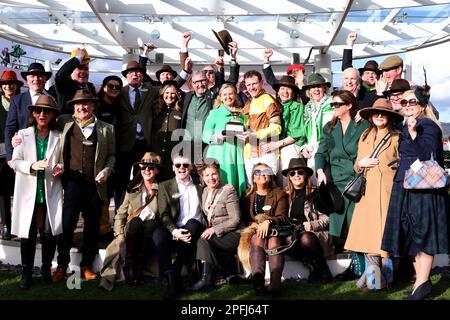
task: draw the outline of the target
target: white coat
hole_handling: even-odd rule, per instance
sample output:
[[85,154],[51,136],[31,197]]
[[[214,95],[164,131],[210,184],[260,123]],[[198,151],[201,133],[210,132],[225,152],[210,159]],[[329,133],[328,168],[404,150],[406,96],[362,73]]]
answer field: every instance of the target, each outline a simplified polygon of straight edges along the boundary
[[[37,154],[35,134],[35,127],[34,126],[19,130],[18,135],[22,140],[22,143],[14,149],[12,158],[13,164],[13,168],[16,174],[14,192],[11,233],[21,238],[28,238],[31,223],[35,206],[35,202],[37,190],[37,175],[30,172],[32,163],[37,162]],[[52,234],[55,235],[62,233],[62,210],[63,192],[61,178],[52,176],[52,170],[56,164],[61,163],[60,158],[60,133],[55,130],[50,130],[46,156],[49,163],[49,168],[45,170],[45,196],[48,216]]]

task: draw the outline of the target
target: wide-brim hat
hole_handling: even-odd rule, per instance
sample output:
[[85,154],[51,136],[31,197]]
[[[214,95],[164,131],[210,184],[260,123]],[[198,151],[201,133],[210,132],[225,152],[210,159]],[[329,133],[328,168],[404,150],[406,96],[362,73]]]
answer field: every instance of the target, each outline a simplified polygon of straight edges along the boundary
[[409,82],[410,81],[408,81],[404,79],[395,79],[392,83],[390,88],[388,89],[390,90],[383,91],[383,95],[388,96],[392,94],[393,93],[399,92],[403,92],[407,91],[411,89]]
[[326,80],[320,73],[313,73],[308,77],[308,81],[306,85],[302,86],[305,90],[312,87],[316,86],[321,85],[325,86],[329,88],[331,87],[331,83],[327,81]]
[[328,214],[335,212],[340,213],[344,206],[344,200],[342,194],[337,187],[332,181],[327,181],[327,183],[322,182],[317,190],[313,194],[313,202],[315,207],[318,211],[323,213]]
[[15,84],[19,86],[19,88],[23,86],[23,81],[18,80],[15,72],[11,70],[5,70],[2,74],[0,78],[0,85],[13,84]]
[[140,66],[138,62],[133,60],[129,62],[128,63],[125,69],[121,73],[125,78],[127,74],[128,73],[132,71],[137,70],[138,70],[142,72],[144,75],[146,72],[146,70]]
[[26,80],[26,77],[31,74],[36,75],[44,75],[48,78],[46,79],[50,79],[52,75],[52,72],[47,72],[42,64],[37,62],[33,62],[28,66],[28,70],[26,71],[22,71],[21,74],[22,78]]
[[366,62],[363,68],[360,68],[358,69],[361,76],[363,75],[364,71],[373,71],[379,75],[383,72],[379,69],[378,63],[374,60],[370,60]]
[[372,113],[374,112],[381,111],[385,113],[389,114],[390,118],[394,118],[395,120],[400,122],[403,120],[403,116],[398,112],[394,110],[391,102],[384,98],[379,98],[373,103],[372,107],[368,107],[360,110],[360,116],[365,119],[368,120]]
[[306,162],[304,158],[291,158],[288,167],[285,169],[281,171],[282,175],[287,176],[287,175],[291,170],[302,169],[309,173],[307,174],[310,176],[314,175],[313,174],[313,170],[306,165]]
[[40,95],[34,105],[29,105],[28,108],[31,113],[33,109],[38,108],[42,108],[49,109],[57,114],[61,113],[58,106],[54,99],[50,96],[44,95]]
[[81,90],[77,90],[75,94],[71,100],[67,102],[67,105],[71,106],[77,102],[84,101],[91,101],[97,104],[98,103],[98,99],[97,98],[90,90],[84,89],[79,89]]
[[218,32],[212,30],[222,47],[227,54],[230,55],[228,44],[233,41],[232,37],[231,36],[227,30],[222,30]]
[[171,73],[173,78],[175,78],[177,76],[177,72],[176,71],[172,69],[170,65],[164,65],[160,68],[162,69],[157,70],[155,74],[158,80],[159,80],[160,74],[163,72],[169,72]]
[[295,79],[292,76],[286,75],[282,77],[278,83],[276,83],[272,86],[275,91],[277,92],[281,86],[286,86],[292,88],[292,90],[298,94],[300,93],[300,89],[298,87],[295,83]]

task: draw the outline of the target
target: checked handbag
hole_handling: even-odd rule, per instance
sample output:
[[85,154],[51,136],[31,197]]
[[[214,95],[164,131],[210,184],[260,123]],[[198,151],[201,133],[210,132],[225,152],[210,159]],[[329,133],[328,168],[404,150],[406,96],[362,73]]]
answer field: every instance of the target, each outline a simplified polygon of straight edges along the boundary
[[412,168],[406,169],[405,176],[403,186],[406,189],[435,189],[442,188],[448,186],[449,182],[449,177],[447,172],[441,167],[437,161],[435,161],[433,155],[431,155],[431,160],[421,161],[422,165],[419,170],[414,171]]

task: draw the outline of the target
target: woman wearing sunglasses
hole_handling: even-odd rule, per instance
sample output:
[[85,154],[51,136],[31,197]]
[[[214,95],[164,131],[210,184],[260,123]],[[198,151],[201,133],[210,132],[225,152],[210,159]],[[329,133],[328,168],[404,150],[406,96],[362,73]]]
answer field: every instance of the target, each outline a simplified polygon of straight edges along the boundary
[[[392,278],[392,260],[389,260],[389,254],[381,249],[381,244],[395,171],[392,165],[398,158],[398,151],[399,125],[404,117],[394,110],[392,104],[388,100],[380,98],[376,100],[373,106],[360,111],[360,115],[369,122],[369,126],[359,140],[357,157],[354,167],[355,171],[359,173],[365,170],[366,184],[365,193],[355,207],[347,239],[345,245],[345,249],[357,252],[364,253],[366,269],[356,284],[362,290],[378,290],[387,288]],[[371,157],[373,151],[388,134],[389,135],[376,157]]]
[[56,128],[56,119],[59,109],[55,101],[49,96],[41,95],[37,100],[35,105],[29,105],[30,115],[29,120],[30,126],[26,129],[19,130],[18,135],[21,140],[21,144],[15,147],[12,158],[13,168],[16,173],[13,204],[12,221],[12,233],[20,238],[21,246],[22,277],[18,288],[27,289],[32,285],[32,273],[35,256],[35,250],[38,230],[42,241],[42,259],[41,276],[45,283],[52,283],[51,268],[56,248],[56,235],[62,233],[62,184],[59,176],[62,172],[60,155],[60,135]]
[[[367,121],[363,120],[357,123],[354,119],[358,109],[356,98],[350,91],[344,90],[333,91],[331,104],[334,114],[333,119],[324,126],[315,158],[318,184],[327,183],[327,179],[331,178],[334,183],[342,193],[348,182],[354,178],[355,174],[353,167],[356,159],[358,147],[358,142],[361,135],[368,126]],[[342,251],[343,247],[352,218],[354,206],[354,202],[344,196],[344,205],[340,212],[334,212],[329,214],[330,222],[329,231],[338,254]],[[329,173],[328,178],[325,172],[328,167]]]
[[119,76],[111,75],[104,78],[101,86],[97,94],[98,99],[99,103],[96,112],[96,116],[101,120],[113,125],[117,125],[117,119],[120,108],[119,105],[119,101],[121,90],[123,83]]
[[443,167],[443,157],[442,130],[439,122],[435,117],[429,104],[429,87],[425,84],[425,88],[420,87],[405,92],[401,101],[405,121],[400,135],[398,148],[400,157],[399,167],[396,172],[389,205],[381,248],[389,253],[394,257],[408,255],[412,258],[416,275],[416,279],[411,292],[407,295],[406,300],[422,300],[430,296],[432,289],[430,274],[435,254],[449,254],[448,231],[448,187],[437,189],[404,189],[403,184],[406,170],[418,164],[417,160],[423,161],[428,160],[432,157]]
[[324,257],[332,255],[333,251],[331,240],[328,233],[329,219],[327,215],[318,211],[315,207],[313,187],[310,178],[313,174],[313,170],[306,166],[305,158],[293,158],[286,169],[281,173],[288,178],[288,185],[286,189],[289,201],[289,211],[287,215],[290,221],[299,226],[297,230],[297,241],[288,253],[301,260],[310,271],[308,280],[312,281],[331,282],[332,276]]
[[[164,228],[159,221],[157,198],[158,192],[158,184],[156,181],[156,177],[159,172],[161,162],[161,158],[156,154],[148,151],[136,165],[139,170],[133,179],[128,185],[124,200],[117,212],[114,218],[114,233],[116,237],[113,245],[108,247],[107,252],[112,254],[117,253],[117,248],[124,248],[123,258],[124,262],[123,268],[126,284],[133,286],[143,284],[143,272],[148,262],[148,259],[151,253],[156,254],[159,262],[170,257],[170,253],[164,250],[161,250],[153,243],[152,236],[155,231],[160,228]],[[105,273],[106,264],[101,272],[103,277]],[[105,261],[110,261],[110,259],[105,259]]]
[[[171,152],[173,148],[180,141],[172,141],[172,133],[181,127],[182,112],[181,99],[176,81],[172,80],[165,80],[159,92],[159,104],[154,104],[152,130],[152,145],[155,152],[161,155],[162,163],[166,166],[170,167],[172,163]],[[165,170],[159,174],[159,181],[164,181],[174,177],[174,172],[170,170]]]
[[[274,173],[268,165],[261,163],[257,163],[254,167],[251,174],[252,180],[252,185],[246,192],[241,200],[242,220],[247,228],[242,231],[238,251],[239,257],[245,269],[251,271],[251,279],[254,290],[258,295],[266,292],[271,293],[277,293],[281,288],[281,278],[284,265],[284,254],[269,255],[270,283],[268,288],[265,287],[265,270],[267,255],[265,250],[266,240],[270,226],[279,225],[285,222],[288,209],[288,200],[287,195],[283,190],[276,186]],[[272,249],[276,248],[285,243],[285,239],[278,237],[271,237],[267,239],[267,248]]]

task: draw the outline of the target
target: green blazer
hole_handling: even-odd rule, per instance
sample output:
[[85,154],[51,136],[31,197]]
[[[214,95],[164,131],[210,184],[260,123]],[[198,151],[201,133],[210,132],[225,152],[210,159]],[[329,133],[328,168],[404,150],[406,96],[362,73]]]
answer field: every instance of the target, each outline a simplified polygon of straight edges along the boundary
[[[355,176],[354,165],[357,155],[359,138],[364,131],[368,126],[368,122],[364,119],[357,124],[353,119],[349,124],[344,137],[342,134],[342,128],[341,123],[338,119],[331,133],[329,133],[330,121],[324,126],[320,140],[318,150],[315,156],[315,161],[316,169],[322,169],[325,171],[328,167],[331,178],[341,192],[343,191],[347,183]],[[344,220],[349,227],[351,221],[354,207],[354,202],[344,196],[344,208],[342,212],[330,214],[330,235],[340,237]]]
[[[176,178],[172,178],[159,184],[158,201],[158,210],[160,218],[161,223],[168,229],[170,233],[177,228],[175,223],[178,219],[180,215],[180,202],[179,197],[173,196],[179,193]],[[202,195],[203,189],[201,185],[195,184],[197,191],[198,198],[200,207],[202,203]],[[202,223],[206,226],[206,221],[203,220]]]
[[130,88],[128,85],[122,88],[121,92],[119,116],[118,124],[116,126],[116,132],[118,144],[118,151],[124,152],[132,150],[135,141],[136,133],[136,126],[139,121],[142,127],[142,131],[148,147],[150,147],[152,132],[152,122],[154,105],[158,103],[158,99],[159,93],[157,88],[147,82],[143,84],[141,92],[141,104],[135,110],[131,105],[129,96]]
[[[95,166],[94,171],[95,177],[101,170],[106,169],[109,178],[114,171],[115,161],[115,137],[114,128],[112,125],[97,119],[96,125],[97,137],[97,142],[95,158]],[[65,123],[61,138],[61,153],[65,168],[69,167],[68,163],[70,159],[69,148],[69,140],[65,140],[67,135],[74,125],[75,123],[73,120]],[[102,201],[108,199],[107,192],[107,182],[102,184],[97,184],[97,191]]]

